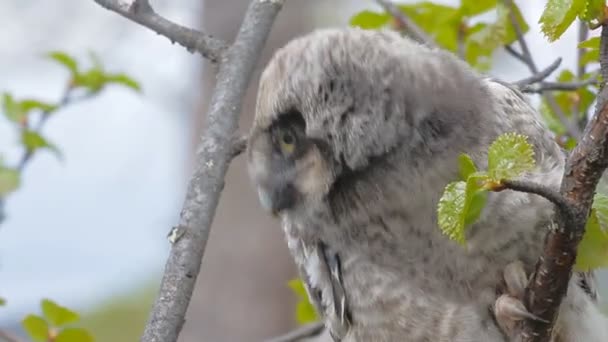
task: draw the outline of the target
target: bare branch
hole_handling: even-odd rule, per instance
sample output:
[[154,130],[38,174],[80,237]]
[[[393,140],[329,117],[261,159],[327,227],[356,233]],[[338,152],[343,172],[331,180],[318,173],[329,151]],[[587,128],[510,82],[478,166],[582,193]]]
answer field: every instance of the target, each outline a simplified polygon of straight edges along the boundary
[[208,123],[197,152],[194,174],[190,179],[178,226],[184,231],[173,244],[165,269],[159,292],[141,340],[143,342],[176,342],[181,329],[199,271],[209,235],[210,229],[224,184],[224,179],[233,151],[231,143],[237,127],[243,99],[250,79],[275,18],[283,3],[283,0],[253,0],[248,9],[234,44],[226,51],[218,72],[217,83],[212,96],[208,114]]
[[212,62],[218,62],[222,56],[227,47],[226,43],[212,36],[196,30],[176,24],[157,14],[147,0],[132,0],[133,2],[126,4],[120,0],[93,0],[98,4],[107,9],[117,13],[168,38],[172,43],[176,42],[183,46],[190,52],[198,52],[204,57],[208,59]]
[[574,82],[541,82],[533,84],[528,85],[521,88],[521,91],[527,93],[540,93],[548,91],[575,91],[585,87],[593,84],[597,84],[597,80],[593,77],[584,81]]
[[[579,118],[578,124],[580,129],[584,129],[587,123],[588,112],[581,113],[580,102],[575,102],[573,109],[573,118]],[[585,65],[581,62],[584,55],[586,49],[582,48],[577,48],[577,79],[582,80],[586,71]],[[587,39],[589,30],[587,25],[583,20],[578,19],[578,45]]]
[[[586,128],[583,136],[567,160],[560,191],[573,210],[572,218],[565,216],[558,210],[554,225],[546,237],[542,255],[538,262],[527,289],[525,299],[526,306],[531,313],[550,322],[554,322],[563,298],[566,293],[576,258],[578,244],[582,238],[590,211],[597,184],[608,165],[608,89],[602,85],[595,115]],[[526,320],[523,323],[522,337],[524,342],[548,342],[552,329],[552,323],[548,324],[536,321]],[[608,27],[602,26],[600,53],[601,72],[608,75]]]
[[382,0],[375,0],[380,5],[396,20],[403,31],[406,35],[419,42],[428,46],[435,47],[437,46],[436,42],[429,36],[420,28],[395,5],[392,1]]
[[526,63],[526,61],[524,57],[520,52],[516,51],[514,47],[510,45],[505,45],[504,47],[506,51],[514,57],[519,60],[523,63]]
[[[521,49],[521,53],[516,52],[512,47],[506,47],[507,51],[525,64],[533,75],[539,74],[539,71],[534,60],[523,35],[523,31],[515,16],[514,11],[510,11],[510,20],[518,39],[518,43]],[[543,96],[549,108],[553,111],[572,137],[576,138],[580,137],[581,133],[577,123],[575,123],[568,119],[565,114],[559,106],[553,95],[549,93],[542,93]],[[503,0],[511,9],[514,5],[512,0]]]
[[540,82],[544,80],[554,72],[560,65],[562,61],[562,58],[557,58],[554,62],[544,69],[538,72],[527,78],[514,82],[515,85],[521,88],[522,87],[527,86],[531,84]]
[[501,191],[505,189],[535,194],[545,198],[554,204],[564,215],[571,216],[573,215],[573,210],[570,204],[563,195],[549,187],[542,184],[524,180],[502,180],[501,183],[502,187],[492,190],[497,191]]
[[245,136],[240,136],[233,138],[231,145],[231,159],[232,159],[236,157],[245,151],[247,143],[247,137]]
[[300,327],[284,335],[267,340],[266,342],[296,342],[302,340],[300,339],[309,338],[317,335],[323,330],[324,326],[322,322],[315,322]]
[[0,341],[3,342],[22,342],[22,340],[10,333],[4,330],[0,329]]

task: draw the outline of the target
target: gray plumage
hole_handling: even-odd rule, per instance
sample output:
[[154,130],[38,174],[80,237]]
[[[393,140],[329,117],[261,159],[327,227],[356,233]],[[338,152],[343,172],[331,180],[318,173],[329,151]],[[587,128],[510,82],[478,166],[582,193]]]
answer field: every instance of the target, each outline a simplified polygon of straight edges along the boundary
[[[247,149],[249,171],[264,206],[280,216],[289,248],[304,280],[310,297],[336,341],[490,341],[508,341],[508,333],[498,327],[491,310],[504,267],[513,261],[522,260],[526,272],[530,272],[539,254],[547,223],[552,215],[552,206],[541,198],[521,193],[507,192],[489,194],[487,206],[478,222],[467,231],[467,247],[463,247],[443,236],[436,222],[437,203],[446,184],[458,178],[457,156],[463,151],[471,155],[479,168],[485,168],[487,147],[500,133],[515,132],[527,135],[535,148],[538,170],[526,177],[557,187],[563,171],[563,154],[523,96],[508,86],[479,75],[450,53],[420,45],[389,31],[368,31],[350,28],[320,30],[294,40],[276,53],[261,76],[255,117]],[[599,317],[593,299],[578,285],[576,276],[566,299],[566,305],[581,316]],[[601,341],[605,332],[591,329],[584,339],[567,338],[562,341]],[[568,336],[567,331],[578,331],[580,326],[560,318],[561,336]]]

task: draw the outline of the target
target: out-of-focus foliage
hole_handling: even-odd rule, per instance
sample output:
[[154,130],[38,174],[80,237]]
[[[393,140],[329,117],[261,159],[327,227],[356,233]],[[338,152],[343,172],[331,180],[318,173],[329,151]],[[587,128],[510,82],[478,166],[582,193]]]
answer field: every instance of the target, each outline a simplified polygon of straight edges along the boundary
[[605,0],[547,0],[545,9],[540,19],[541,28],[543,32],[547,37],[549,41],[555,41],[568,29],[577,17],[583,21],[588,22],[592,24],[596,24],[604,20],[605,12]]
[[139,340],[144,329],[145,324],[147,320],[150,308],[158,291],[158,287],[155,281],[153,286],[147,283],[123,294],[118,295],[97,306],[92,312],[82,312],[80,326],[86,329],[95,337],[96,341],[130,342]]
[[[19,163],[14,166],[7,166],[0,155],[0,201],[19,188],[21,181],[21,172],[29,160],[40,150],[47,149],[52,151],[61,158],[61,151],[43,136],[41,132],[44,123],[66,106],[76,101],[91,98],[107,86],[112,84],[124,86],[139,92],[141,89],[138,83],[124,73],[107,73],[97,58],[91,54],[94,66],[85,70],[79,69],[78,63],[74,58],[63,52],[56,51],[48,54],[49,58],[67,69],[70,75],[63,96],[57,102],[47,102],[32,98],[16,99],[10,92],[4,92],[1,99],[3,116],[10,122],[20,137],[20,144],[23,150],[23,155]],[[45,298],[41,303],[42,315],[31,314],[22,319],[22,326],[32,341],[53,342],[93,342],[93,338],[87,330],[71,326],[80,319],[77,313]],[[4,299],[0,299],[0,306],[5,304]]]
[[22,325],[31,340],[37,342],[93,342],[94,340],[87,330],[81,328],[73,327],[72,324],[77,322],[80,318],[78,314],[69,309],[59,305],[49,299],[43,299],[41,305],[42,315],[32,314],[25,317],[22,321]]
[[[438,4],[428,1],[404,5],[398,5],[400,9],[421,28],[426,32],[443,48],[458,54],[473,66],[481,70],[488,70],[491,65],[491,55],[497,48],[513,43],[517,38],[516,29],[511,23],[511,15],[515,18],[519,29],[523,34],[530,29],[517,6],[508,7],[496,0],[463,0],[459,7],[455,7]],[[367,10],[354,15],[351,19],[351,25],[367,29],[377,29],[387,26],[400,30],[402,29],[401,24],[388,13],[380,13]],[[488,12],[496,12],[496,20],[483,22],[479,20],[479,16]]]
[[296,305],[296,319],[299,324],[304,324],[316,321],[320,317],[318,317],[313,305],[309,302],[307,293],[304,286],[303,282],[299,279],[294,279],[289,281],[288,285],[297,296],[298,297],[298,301]]

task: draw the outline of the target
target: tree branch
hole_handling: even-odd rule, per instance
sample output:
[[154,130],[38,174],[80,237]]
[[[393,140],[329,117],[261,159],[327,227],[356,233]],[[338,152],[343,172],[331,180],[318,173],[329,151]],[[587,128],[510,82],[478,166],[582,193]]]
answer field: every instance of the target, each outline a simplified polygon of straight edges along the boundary
[[166,37],[173,43],[177,42],[191,52],[197,51],[204,57],[213,62],[218,62],[221,58],[227,47],[226,43],[212,36],[196,30],[176,24],[157,14],[147,0],[126,0],[132,2],[124,4],[124,0],[93,0],[98,4],[107,9],[115,12],[139,24],[148,28],[161,35]]
[[554,62],[544,69],[540,71],[535,73],[531,76],[523,79],[519,81],[514,82],[515,85],[521,88],[525,86],[528,86],[532,84],[540,82],[544,80],[554,72],[560,65],[562,61],[562,58],[557,58]]
[[[539,72],[538,68],[531,54],[526,41],[523,35],[522,29],[514,14],[514,11],[510,11],[510,20],[512,25],[517,36],[518,43],[521,49],[521,53],[516,52],[512,47],[505,47],[507,51],[525,64],[529,69],[533,75],[538,74]],[[559,106],[553,95],[546,92],[542,94],[549,108],[553,111],[572,137],[576,138],[580,137],[581,133],[577,124],[568,119]],[[507,5],[511,8],[513,7],[513,0],[504,0]]]
[[15,336],[4,330],[0,329],[0,341],[5,342],[22,342],[22,340]]
[[246,150],[247,143],[247,139],[249,139],[245,136],[240,136],[233,138],[231,145],[231,159],[235,158]]
[[403,32],[410,37],[420,43],[433,47],[437,47],[436,42],[425,32],[420,28],[395,5],[392,1],[382,0],[376,0],[376,2],[386,10],[398,23]]
[[494,191],[501,191],[505,189],[535,194],[545,198],[551,202],[566,216],[573,216],[573,210],[570,204],[562,194],[542,184],[524,180],[502,180],[500,185],[503,185]]
[[237,127],[243,99],[250,79],[275,18],[284,0],[253,0],[248,9],[234,44],[223,53],[218,73],[218,80],[211,99],[208,116],[208,124],[198,148],[194,173],[189,182],[186,196],[181,213],[178,229],[183,230],[173,244],[165,269],[159,292],[141,340],[145,342],[175,342],[181,330],[189,303],[201,265],[212,222],[224,184],[224,179],[233,151],[231,143]]
[[321,322],[315,322],[297,328],[290,332],[284,335],[267,340],[266,342],[295,342],[299,341],[304,338],[309,338],[318,335],[324,328],[324,324]]
[[[578,122],[579,128],[584,129],[587,124],[587,118],[588,114],[587,111],[581,113],[580,102],[581,101],[577,101],[574,105],[573,110],[573,117],[578,118]],[[582,80],[586,71],[586,68],[585,64],[581,63],[586,50],[585,48],[577,48],[577,79]],[[578,42],[577,46],[584,41],[587,40],[589,30],[587,25],[583,20],[578,19]],[[592,78],[595,79],[595,77]]]
[[[566,293],[576,258],[578,244],[582,238],[590,211],[596,187],[604,171],[608,166],[608,96],[608,89],[602,85],[595,115],[586,128],[583,136],[567,160],[560,191],[573,210],[572,220],[558,211],[554,222],[545,240],[542,255],[539,259],[526,291],[525,302],[526,306],[531,313],[550,322],[549,324],[528,320],[523,321],[522,338],[524,342],[541,342],[548,341],[551,334],[553,324],[563,298]],[[600,61],[602,73],[608,73],[608,27],[602,26],[600,52]]]
[[[575,91],[579,89],[583,88],[589,85],[596,84],[597,80],[595,78],[591,78],[583,81],[573,82],[540,82],[524,86],[520,90],[526,93],[540,93],[548,91]],[[576,113],[572,114],[576,116]]]

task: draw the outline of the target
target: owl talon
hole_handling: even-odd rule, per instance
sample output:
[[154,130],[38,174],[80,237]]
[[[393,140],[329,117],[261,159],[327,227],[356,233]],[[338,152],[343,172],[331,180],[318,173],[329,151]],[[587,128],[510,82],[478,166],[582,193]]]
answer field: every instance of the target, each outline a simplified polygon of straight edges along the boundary
[[516,261],[507,265],[504,270],[503,273],[504,280],[506,284],[507,289],[507,293],[513,297],[518,298],[523,298],[528,280],[524,267],[523,263],[520,261]]
[[521,301],[515,298],[508,295],[501,295],[495,302],[494,312],[498,321],[499,318],[502,320],[507,320],[516,322],[525,319],[529,319],[540,322],[547,323],[549,322],[529,312]]

